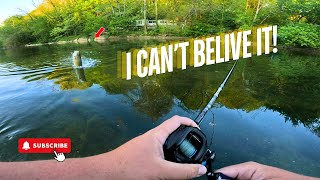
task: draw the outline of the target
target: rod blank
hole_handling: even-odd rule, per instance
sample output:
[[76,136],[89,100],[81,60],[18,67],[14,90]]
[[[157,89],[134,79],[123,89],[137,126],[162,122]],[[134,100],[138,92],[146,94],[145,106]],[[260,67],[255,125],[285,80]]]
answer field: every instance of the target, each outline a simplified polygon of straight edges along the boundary
[[204,108],[201,112],[195,119],[194,121],[199,125],[200,125],[204,117],[208,111],[212,106],[218,97],[220,93],[223,89],[225,85],[230,77],[238,61],[237,59],[236,61],[232,67],[224,80],[218,89],[213,96],[209,102]]

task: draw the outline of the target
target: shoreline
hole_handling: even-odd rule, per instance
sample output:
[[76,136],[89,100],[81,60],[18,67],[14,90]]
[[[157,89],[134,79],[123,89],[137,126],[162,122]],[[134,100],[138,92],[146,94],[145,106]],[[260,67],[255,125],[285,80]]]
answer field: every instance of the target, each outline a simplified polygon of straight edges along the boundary
[[168,36],[165,35],[161,36],[139,36],[129,35],[127,36],[107,36],[109,37],[102,36],[98,38],[86,38],[82,37],[72,40],[64,40],[66,41],[61,40],[56,42],[40,43],[34,44],[27,44],[23,46],[26,47],[33,47],[47,45],[59,45],[72,43],[79,44],[85,44],[93,42],[99,43],[112,42],[120,40],[126,40],[130,41],[137,40],[183,40],[188,38],[188,37]]
[[279,46],[275,46],[279,49],[280,49],[284,51],[296,53],[304,55],[320,55],[320,51],[319,53],[320,47],[316,48],[307,47],[303,48],[305,47],[299,47],[289,46],[277,45]]
[[[87,38],[81,37],[71,40],[60,40],[55,42],[28,44],[15,47],[0,47],[0,49],[11,49],[19,47],[33,47],[49,45],[54,45],[75,44],[83,44],[94,43],[98,43],[102,44],[108,42],[113,42],[121,40],[133,41],[136,40],[185,40],[190,38],[192,37],[179,36],[157,35],[153,36],[147,35],[129,35],[125,36],[102,36],[98,38]],[[320,47],[316,48],[306,47],[297,47],[291,46],[277,45],[277,48],[287,51],[295,52],[301,54],[306,54],[319,55],[319,51]]]

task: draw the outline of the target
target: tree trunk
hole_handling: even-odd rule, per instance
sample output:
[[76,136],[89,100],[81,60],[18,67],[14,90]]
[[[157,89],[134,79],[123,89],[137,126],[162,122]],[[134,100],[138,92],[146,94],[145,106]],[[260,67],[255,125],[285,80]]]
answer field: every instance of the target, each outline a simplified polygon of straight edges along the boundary
[[144,0],[144,33],[147,34],[147,16],[146,18],[147,14],[147,0]]
[[246,0],[246,11],[248,9],[249,3],[248,1],[250,0]]
[[159,0],[155,0],[155,9],[156,13],[155,11],[156,17],[156,27],[157,29],[159,25],[158,24],[158,5],[157,1]]
[[258,0],[258,4],[256,10],[255,17],[254,15],[253,23],[254,23],[256,19],[260,9],[261,9],[260,6],[261,0]]

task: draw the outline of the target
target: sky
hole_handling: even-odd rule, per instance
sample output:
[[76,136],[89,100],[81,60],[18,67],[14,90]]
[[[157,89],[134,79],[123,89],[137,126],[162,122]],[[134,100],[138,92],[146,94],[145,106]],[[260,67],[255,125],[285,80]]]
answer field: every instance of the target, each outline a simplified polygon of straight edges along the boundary
[[2,22],[9,17],[15,15],[19,14],[20,15],[25,15],[26,13],[20,11],[19,8],[26,12],[29,12],[36,8],[33,6],[33,1],[38,5],[43,1],[41,0],[0,0],[0,23]]

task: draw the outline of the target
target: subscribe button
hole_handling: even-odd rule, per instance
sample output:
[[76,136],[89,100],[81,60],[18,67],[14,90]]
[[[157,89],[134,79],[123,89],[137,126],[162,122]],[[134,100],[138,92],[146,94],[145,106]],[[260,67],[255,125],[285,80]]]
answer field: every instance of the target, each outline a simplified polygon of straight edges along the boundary
[[71,139],[69,138],[20,138],[18,141],[18,149],[19,153],[52,153],[55,151],[61,153],[70,153],[71,151]]

